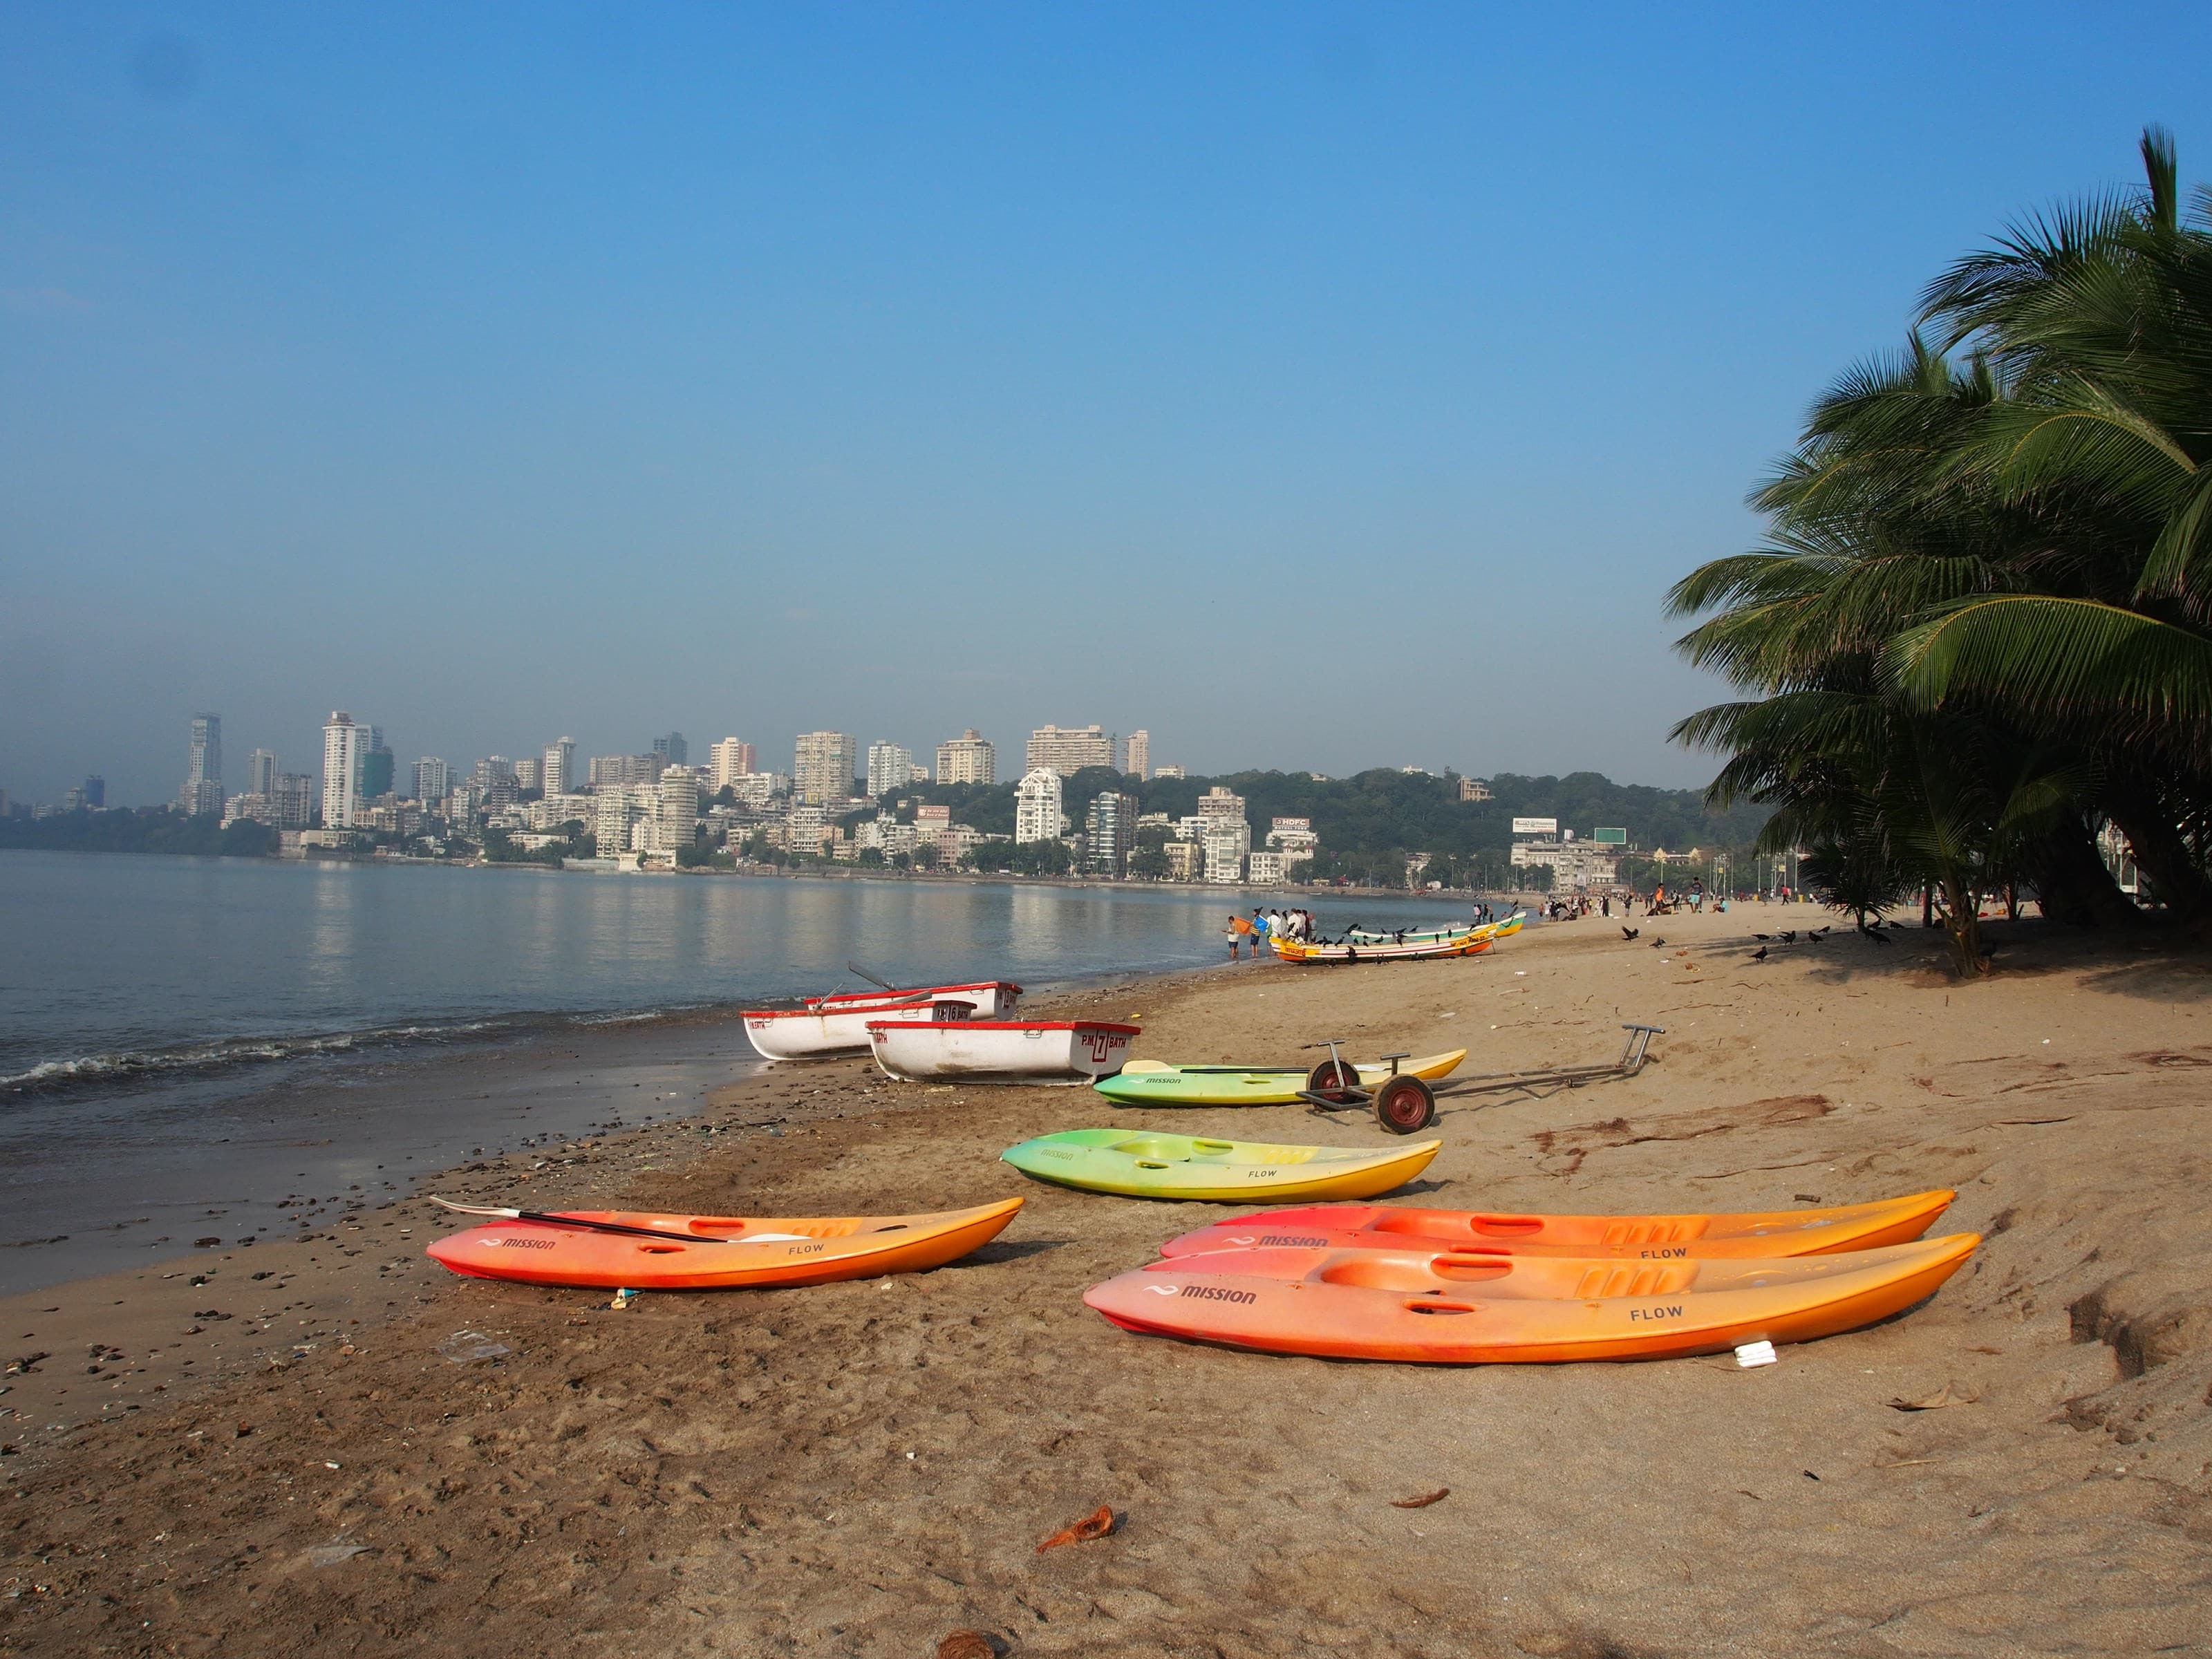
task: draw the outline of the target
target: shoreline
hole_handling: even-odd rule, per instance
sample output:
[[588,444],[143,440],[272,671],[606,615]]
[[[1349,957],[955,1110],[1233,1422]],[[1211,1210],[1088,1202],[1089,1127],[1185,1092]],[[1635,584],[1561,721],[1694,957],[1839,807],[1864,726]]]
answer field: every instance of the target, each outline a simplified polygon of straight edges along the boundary
[[[1666,1025],[1644,1075],[1572,1092],[1447,1097],[1430,1178],[1388,1201],[1608,1212],[1846,1203],[1940,1185],[1960,1194],[1939,1228],[1984,1233],[1978,1257],[1927,1304],[1875,1328],[1793,1348],[1754,1372],[1717,1361],[1462,1369],[1325,1363],[1188,1346],[1113,1330],[1079,1304],[1084,1285],[1146,1261],[1161,1239],[1232,1211],[1103,1198],[1029,1182],[994,1160],[1014,1139],[1091,1121],[1256,1139],[1383,1144],[1361,1115],[1115,1109],[1087,1091],[894,1085],[860,1060],[778,1068],[712,1093],[702,1115],[591,1139],[541,1170],[486,1158],[442,1177],[453,1196],[763,1214],[888,1213],[1024,1196],[1013,1227],[976,1255],[934,1273],[784,1292],[647,1296],[617,1315],[601,1294],[457,1279],[419,1254],[440,1220],[417,1199],[215,1263],[215,1278],[79,1282],[78,1347],[31,1339],[111,1409],[9,1460],[8,1553],[0,1639],[51,1650],[476,1653],[491,1617],[514,1652],[909,1655],[962,1626],[991,1631],[1015,1653],[1397,1651],[2032,1652],[2185,1646],[2212,1553],[2212,1348],[2186,1336],[2212,1262],[2192,1170],[2212,1051],[2212,972],[2200,951],[2161,955],[2027,923],[2004,930],[2006,970],[1985,984],[1952,985],[1936,934],[1750,959],[1749,936],[1774,916],[1662,918],[1669,949],[1601,927],[1535,929],[1481,957],[1345,969],[1222,963],[1067,996],[1061,1012],[1145,1016],[1144,1055],[1263,1061],[1322,1035],[1376,1050],[1468,1043],[1470,1072],[1613,1057],[1621,1019]],[[178,1321],[211,1308],[191,1343],[225,1342],[222,1382],[151,1390]],[[1038,1558],[1036,1540],[1104,1501],[1127,1517],[1112,1539]],[[484,1364],[449,1364],[434,1349],[464,1328],[510,1349]],[[42,1366],[0,1403],[17,1410],[64,1375]],[[100,1326],[143,1317],[154,1356]],[[1410,1512],[1391,1500],[1449,1486],[1455,1498]],[[1901,1413],[1950,1385],[1968,1404]]]

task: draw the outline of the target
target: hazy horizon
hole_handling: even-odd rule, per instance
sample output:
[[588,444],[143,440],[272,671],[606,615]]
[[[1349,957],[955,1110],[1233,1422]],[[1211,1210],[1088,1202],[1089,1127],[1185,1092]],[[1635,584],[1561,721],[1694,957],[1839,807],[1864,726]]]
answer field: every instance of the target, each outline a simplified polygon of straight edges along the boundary
[[1718,762],[1665,743],[1672,722],[1725,691],[1672,654],[1663,592],[1696,563],[1757,543],[1744,500],[1832,377],[1902,340],[1923,282],[2051,201],[2130,180],[2144,122],[2176,130],[2185,181],[2206,177],[2212,124],[2198,119],[2212,14],[2167,6],[1668,15],[1637,7],[1528,16],[1444,7],[541,9],[14,6],[0,12],[0,789],[46,801],[95,772],[122,804],[174,795],[195,711],[221,713],[230,787],[255,746],[313,773],[331,709],[382,726],[398,760],[531,755],[564,733],[587,756],[739,735],[781,770],[796,732],[830,727],[917,754],[972,726],[999,744],[1003,775],[1039,724],[1150,730],[1152,760],[1204,772],[1404,766],[1701,785]]

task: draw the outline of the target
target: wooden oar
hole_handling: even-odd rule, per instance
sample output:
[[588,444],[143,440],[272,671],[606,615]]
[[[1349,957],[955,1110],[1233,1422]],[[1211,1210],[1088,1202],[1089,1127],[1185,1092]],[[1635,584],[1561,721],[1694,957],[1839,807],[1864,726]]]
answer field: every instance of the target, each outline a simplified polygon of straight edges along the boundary
[[432,1201],[449,1210],[464,1214],[510,1219],[669,1241],[729,1243],[787,1242],[800,1240],[805,1236],[774,1233],[757,1234],[740,1238],[719,1237],[714,1235],[679,1233],[559,1213],[527,1211],[517,1208],[463,1204],[433,1194]]
[[849,960],[847,964],[848,970],[888,992],[896,993],[900,988]]

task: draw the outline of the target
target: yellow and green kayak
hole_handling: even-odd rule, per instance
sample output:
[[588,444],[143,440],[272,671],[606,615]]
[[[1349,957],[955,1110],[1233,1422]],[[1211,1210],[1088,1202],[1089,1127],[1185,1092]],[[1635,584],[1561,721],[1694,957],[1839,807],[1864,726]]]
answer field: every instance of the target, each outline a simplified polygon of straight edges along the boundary
[[[1120,1104],[1136,1106],[1252,1106],[1295,1103],[1310,1084],[1310,1073],[1306,1070],[1175,1064],[1154,1060],[1132,1060],[1115,1077],[1102,1079],[1094,1085],[1101,1094]],[[1433,1081],[1451,1073],[1467,1056],[1467,1048],[1398,1062],[1399,1072]],[[1387,1061],[1357,1065],[1362,1085],[1371,1087],[1389,1075],[1393,1068]]]
[[1374,1152],[1359,1148],[1257,1144],[1095,1127],[1042,1136],[1007,1149],[1001,1159],[1035,1178],[1080,1189],[1129,1196],[1194,1201],[1257,1202],[1292,1196],[1315,1200],[1354,1200],[1389,1192],[1416,1176],[1441,1149],[1440,1139]]

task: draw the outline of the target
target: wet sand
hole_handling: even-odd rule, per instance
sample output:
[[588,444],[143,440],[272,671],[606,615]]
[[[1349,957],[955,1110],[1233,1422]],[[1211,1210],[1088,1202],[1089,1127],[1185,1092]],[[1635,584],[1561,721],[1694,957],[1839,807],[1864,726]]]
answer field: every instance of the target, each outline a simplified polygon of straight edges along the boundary
[[[1469,1070],[1611,1060],[1625,1019],[1666,1025],[1642,1076],[1577,1090],[1446,1098],[1443,1152],[1402,1200],[1456,1206],[1620,1212],[1850,1203],[1940,1185],[1960,1189],[1942,1228],[1990,1235],[1977,1260],[1918,1310],[1743,1371],[1725,1357],[1644,1364],[1436,1369],[1263,1357],[1128,1335],[1081,1307],[1080,1291],[1227,1209],[1092,1197],[1025,1182],[995,1154],[1035,1133],[1109,1121],[1265,1139],[1388,1145],[1372,1121],[1293,1109],[1130,1113],[1080,1090],[902,1087],[854,1062],[776,1069],[683,1121],[455,1171],[444,1190],[531,1204],[823,1214],[951,1207],[1018,1192],[1030,1202],[998,1243],[937,1273],[796,1291],[644,1298],[615,1313],[602,1295],[454,1280],[419,1255],[442,1224],[419,1200],[358,1210],[297,1241],[231,1250],[0,1302],[0,1357],[47,1353],[0,1401],[0,1652],[916,1655],[966,1627],[1018,1654],[2008,1654],[2203,1650],[2212,1537],[2212,1233],[2203,1204],[2212,962],[2022,926],[1996,929],[2006,970],[1987,984],[1952,987],[1933,934],[1749,954],[1750,937],[1808,916],[1754,907],[1731,915],[1542,928],[1468,962],[1328,971],[1247,966],[1070,1000],[1091,1012],[1144,1018],[1139,1054],[1206,1060],[1274,1060],[1317,1036],[1345,1035],[1359,1053],[1473,1045]],[[1036,1554],[1036,1543],[1104,1503],[1123,1517],[1111,1537]],[[458,1364],[436,1350],[465,1328],[509,1352]]]

